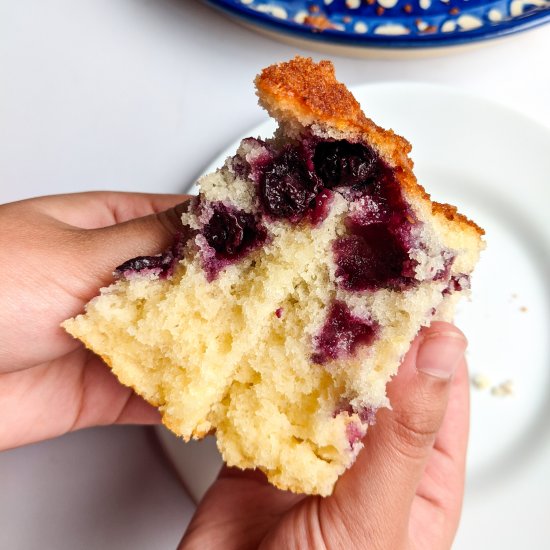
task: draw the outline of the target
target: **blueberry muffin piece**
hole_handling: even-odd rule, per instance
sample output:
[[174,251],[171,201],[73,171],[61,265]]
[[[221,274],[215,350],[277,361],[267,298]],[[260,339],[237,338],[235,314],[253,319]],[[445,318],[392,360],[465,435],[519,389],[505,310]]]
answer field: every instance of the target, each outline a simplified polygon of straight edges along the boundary
[[481,229],[450,206],[432,202],[413,174],[409,142],[391,131],[382,129],[365,116],[347,88],[336,80],[331,62],[299,58],[266,68],[255,80],[261,105],[280,123],[271,139],[247,138],[219,170],[200,179],[200,192],[182,216],[185,231],[170,250],[158,256],[134,258],[116,269],[117,280],[87,305],[85,313],[64,323],[64,328],[105,360],[122,383],[129,386],[161,410],[164,424],[186,440],[215,432],[222,457],[229,466],[261,469],[275,486],[300,493],[330,495],[337,479],[354,461],[378,409],[388,405],[385,388],[419,329],[435,319],[451,320],[457,299],[468,292],[471,274],[483,245]]

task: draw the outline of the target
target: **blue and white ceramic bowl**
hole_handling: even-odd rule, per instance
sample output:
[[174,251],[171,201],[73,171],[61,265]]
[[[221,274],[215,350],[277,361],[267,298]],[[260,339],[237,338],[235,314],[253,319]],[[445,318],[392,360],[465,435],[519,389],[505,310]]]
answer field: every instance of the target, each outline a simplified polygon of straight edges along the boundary
[[295,42],[304,40],[350,48],[423,49],[465,45],[479,41],[511,34],[550,21],[550,0],[205,0],[210,4],[262,31]]

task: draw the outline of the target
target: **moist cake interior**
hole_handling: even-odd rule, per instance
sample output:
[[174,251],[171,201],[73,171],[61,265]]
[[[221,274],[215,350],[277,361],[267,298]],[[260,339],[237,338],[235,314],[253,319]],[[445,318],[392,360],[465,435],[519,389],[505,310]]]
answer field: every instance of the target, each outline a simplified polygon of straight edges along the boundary
[[287,105],[297,97],[288,79],[299,71],[315,75],[318,94],[330,95],[339,86],[330,67],[299,58],[275,68],[287,72],[278,89],[269,81],[278,77],[264,71],[257,82],[262,103],[279,119],[279,130],[269,139],[247,138],[222,168],[200,180],[200,195],[192,200],[182,218],[184,229],[170,250],[157,256],[133,258],[116,269],[117,281],[88,304],[86,312],[63,325],[105,359],[119,379],[159,407],[166,425],[185,439],[199,438],[214,430],[225,463],[242,468],[260,468],[279,488],[312,494],[329,495],[339,475],[354,462],[368,426],[375,422],[376,410],[389,404],[384,389],[418,330],[435,319],[450,319],[457,298],[469,288],[470,276],[481,249],[481,230],[451,207],[432,203],[412,175],[407,142],[361,118],[361,124],[339,124],[328,116],[326,107],[302,98],[300,105]]

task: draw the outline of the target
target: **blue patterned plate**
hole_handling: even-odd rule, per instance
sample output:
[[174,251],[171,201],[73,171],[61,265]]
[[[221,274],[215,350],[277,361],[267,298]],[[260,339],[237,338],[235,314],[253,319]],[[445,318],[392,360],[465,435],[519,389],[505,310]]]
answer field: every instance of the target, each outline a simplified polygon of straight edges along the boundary
[[265,32],[283,34],[289,39],[307,40],[355,48],[430,48],[463,45],[473,42],[511,34],[550,21],[550,0],[205,0],[211,5]]

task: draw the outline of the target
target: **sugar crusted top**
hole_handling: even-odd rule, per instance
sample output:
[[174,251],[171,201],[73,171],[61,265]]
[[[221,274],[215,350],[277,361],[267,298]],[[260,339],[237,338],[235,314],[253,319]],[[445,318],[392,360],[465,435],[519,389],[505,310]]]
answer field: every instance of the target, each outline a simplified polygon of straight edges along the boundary
[[298,56],[290,61],[272,65],[264,69],[255,80],[260,105],[264,107],[271,116],[283,124],[297,123],[303,127],[315,127],[330,134],[343,135],[352,141],[366,141],[375,147],[384,159],[392,166],[398,169],[398,179],[401,185],[411,196],[430,204],[432,212],[447,223],[455,224],[465,231],[473,231],[481,236],[485,231],[451,205],[432,202],[424,189],[417,181],[412,172],[413,163],[408,155],[412,147],[407,140],[390,130],[386,130],[378,126],[363,113],[360,105],[346,86],[337,80],[332,62],[325,60],[316,63],[310,58]]
[[279,112],[287,111],[289,116],[305,119],[311,119],[329,124],[337,128],[342,127],[348,130],[355,128],[360,129],[367,125],[369,121],[363,113],[359,104],[346,87],[335,79],[334,66],[330,61],[323,60],[317,64],[313,62],[311,58],[304,58],[299,56],[290,61],[269,66],[262,71],[256,80],[256,84],[261,103],[269,112],[276,111],[275,118],[280,118]]

